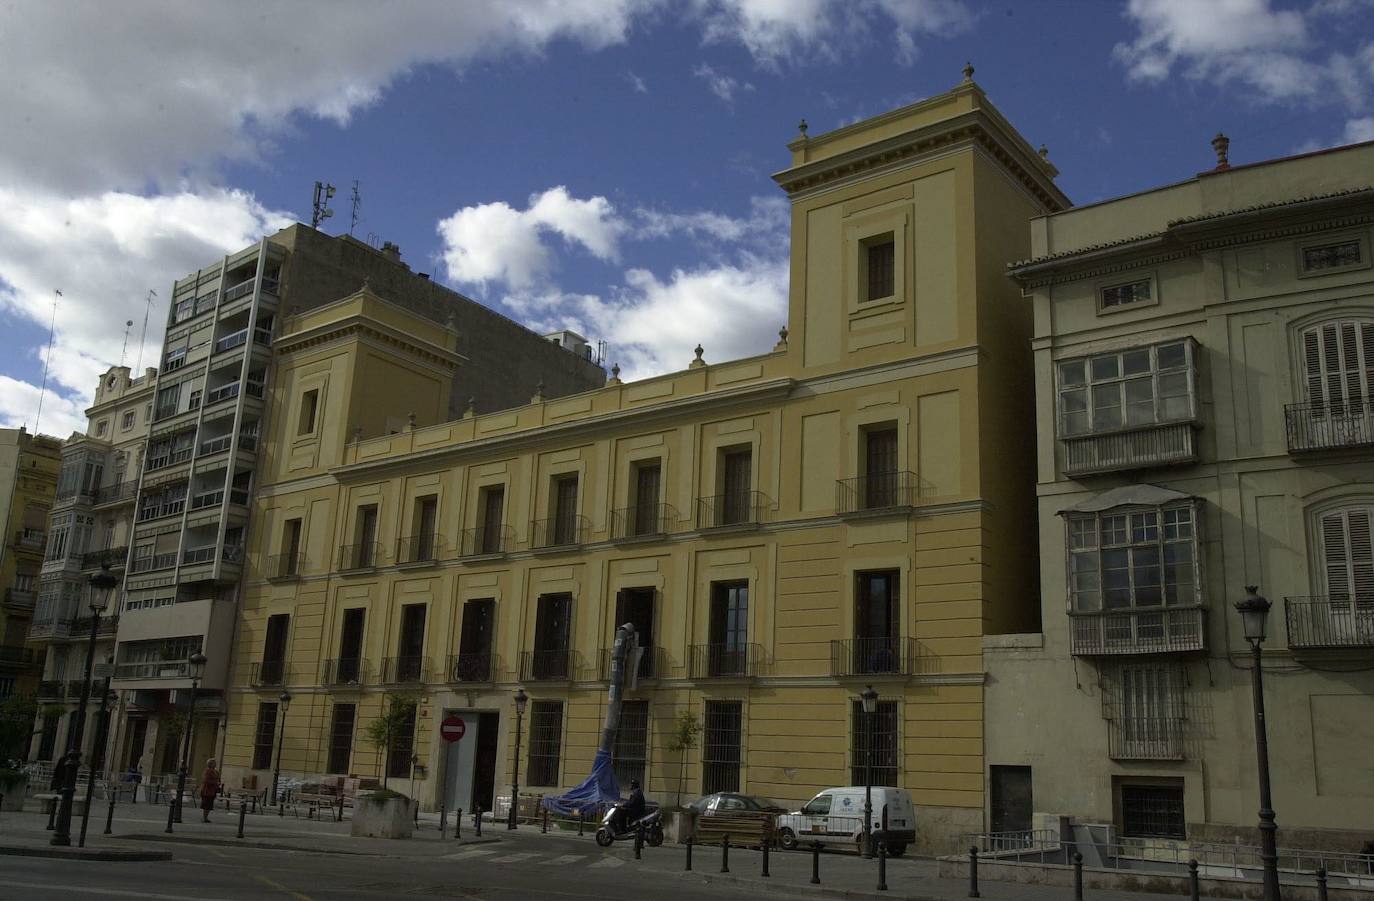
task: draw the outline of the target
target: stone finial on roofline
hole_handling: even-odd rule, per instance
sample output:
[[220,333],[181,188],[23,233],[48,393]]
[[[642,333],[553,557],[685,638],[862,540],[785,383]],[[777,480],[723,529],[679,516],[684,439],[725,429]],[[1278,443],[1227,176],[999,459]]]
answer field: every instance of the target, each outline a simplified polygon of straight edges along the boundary
[[694,348],[695,358],[689,364],[688,369],[700,368],[707,365],[703,358],[704,350],[700,343]]
[[1211,145],[1215,152],[1217,157],[1217,164],[1214,171],[1224,171],[1230,168],[1229,159],[1229,146],[1230,142],[1229,138],[1219,131],[1218,134],[1211,140]]

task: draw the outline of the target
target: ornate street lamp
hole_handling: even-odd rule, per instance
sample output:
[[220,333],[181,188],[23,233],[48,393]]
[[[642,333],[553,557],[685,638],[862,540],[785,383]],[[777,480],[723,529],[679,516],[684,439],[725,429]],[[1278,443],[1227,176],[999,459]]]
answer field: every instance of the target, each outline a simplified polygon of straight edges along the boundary
[[1261,646],[1266,638],[1266,622],[1272,603],[1257,593],[1257,586],[1247,586],[1245,599],[1233,605],[1241,617],[1244,636],[1251,646],[1252,656],[1252,689],[1260,797],[1259,824],[1264,893],[1264,901],[1279,901],[1280,897],[1277,864],[1275,812],[1272,807],[1263,688]]
[[107,607],[112,590],[119,584],[119,579],[111,574],[109,564],[104,563],[99,572],[90,577],[89,605],[92,615],[84,677],[76,718],[68,734],[67,751],[62,763],[63,773],[59,805],[50,844],[57,846],[71,846],[70,830],[73,804],[81,753],[80,748],[87,705],[90,697],[95,649],[101,615]]
[[508,812],[507,830],[513,830],[517,828],[517,817],[520,749],[523,714],[529,697],[522,688],[518,688],[514,694],[514,704],[516,715],[516,731],[513,764],[513,774],[511,800]]
[[[278,787],[281,765],[286,714],[292,698],[288,691],[284,690],[279,697],[279,733],[276,754],[276,761],[273,775],[272,790],[271,798],[278,801]],[[284,796],[279,801],[279,817],[284,817]]]
[[871,859],[874,855],[874,847],[872,831],[872,799],[871,795],[872,783],[871,762],[872,754],[873,732],[872,726],[878,694],[871,684],[860,694],[865,722],[865,753],[864,757],[865,787],[864,821],[862,839],[862,857]]
[[190,702],[184,728],[182,759],[178,775],[177,793],[169,808],[169,813],[166,833],[173,833],[173,822],[181,822],[182,808],[182,801],[187,780],[195,712],[195,705],[198,686],[207,658],[202,652],[195,652],[188,659],[188,670],[191,680]]

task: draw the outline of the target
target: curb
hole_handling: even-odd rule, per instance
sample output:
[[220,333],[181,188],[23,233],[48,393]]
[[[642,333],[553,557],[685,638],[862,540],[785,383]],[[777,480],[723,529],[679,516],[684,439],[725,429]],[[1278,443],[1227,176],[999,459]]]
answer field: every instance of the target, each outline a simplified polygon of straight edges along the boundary
[[801,894],[817,897],[842,899],[846,901],[888,901],[895,898],[907,899],[907,901],[947,901],[947,897],[915,894],[905,894],[900,890],[883,892],[852,889],[833,888],[822,885],[801,884],[758,877],[738,876],[731,874],[705,873],[696,871],[674,871],[678,877],[694,878],[706,883],[722,883],[746,886],[761,894],[780,894],[794,896]]
[[[408,856],[374,851],[299,845],[248,839],[204,837],[196,836],[179,837],[175,835],[168,837],[164,834],[131,834],[114,837],[122,840],[215,846],[319,854],[332,854],[365,857],[394,858]],[[447,842],[444,846],[462,846],[495,843],[500,840],[495,838],[478,839]],[[152,853],[170,853],[166,852],[147,852]]]
[[98,849],[47,847],[16,845],[0,845],[0,855],[76,860],[141,862],[171,860],[174,856],[168,851]]

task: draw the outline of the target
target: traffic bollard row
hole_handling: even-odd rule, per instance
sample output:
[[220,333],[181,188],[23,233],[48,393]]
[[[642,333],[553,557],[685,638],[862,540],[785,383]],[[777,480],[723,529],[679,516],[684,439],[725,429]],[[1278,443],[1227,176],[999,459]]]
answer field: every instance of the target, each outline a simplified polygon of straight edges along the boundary
[[439,822],[440,838],[442,841],[446,836],[446,810],[445,805],[441,802],[440,809],[440,818]]
[[977,846],[971,846],[969,853],[969,877],[970,881],[968,897],[973,898],[981,898],[978,886],[978,851]]
[[475,835],[480,838],[482,832],[482,824],[481,819],[482,809],[480,804],[475,806],[473,814]]

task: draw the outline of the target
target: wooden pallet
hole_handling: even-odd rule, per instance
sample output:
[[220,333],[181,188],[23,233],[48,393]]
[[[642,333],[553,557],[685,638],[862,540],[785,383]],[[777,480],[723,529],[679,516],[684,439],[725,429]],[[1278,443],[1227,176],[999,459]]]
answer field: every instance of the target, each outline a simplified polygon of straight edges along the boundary
[[759,847],[766,843],[772,846],[775,842],[776,814],[761,812],[740,812],[728,815],[698,816],[695,821],[694,843],[719,845],[727,836],[731,846]]

